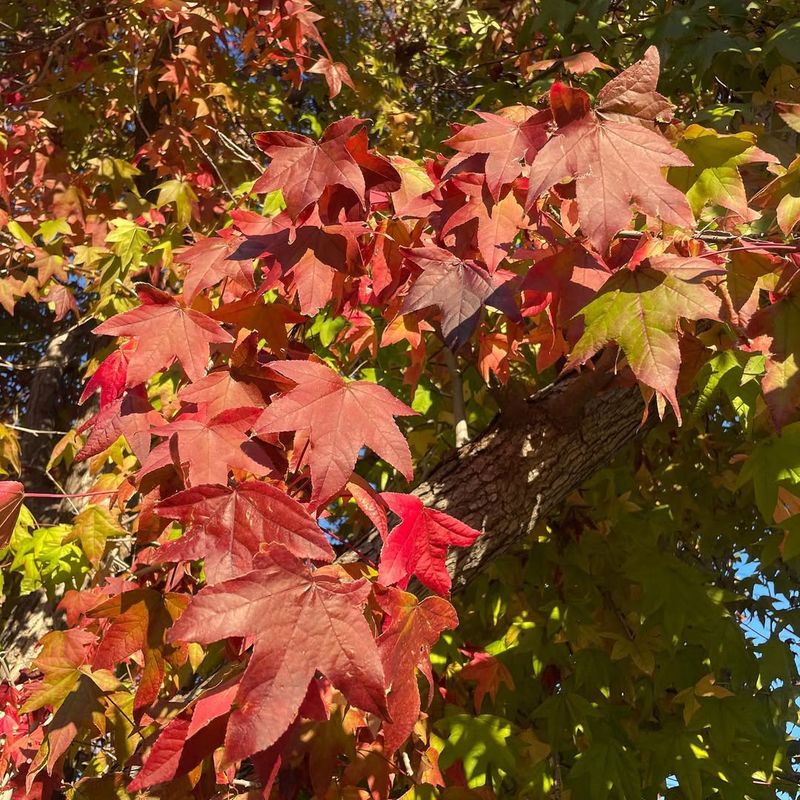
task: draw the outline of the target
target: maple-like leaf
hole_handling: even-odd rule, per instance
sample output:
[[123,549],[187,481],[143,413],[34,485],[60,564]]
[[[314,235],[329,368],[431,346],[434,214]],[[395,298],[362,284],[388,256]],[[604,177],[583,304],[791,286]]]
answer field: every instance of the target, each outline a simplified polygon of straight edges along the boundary
[[127,342],[114,351],[102,361],[87,382],[78,403],[82,404],[96,391],[100,391],[100,409],[104,408],[121,396],[125,389],[129,356],[136,348],[135,342]]
[[[550,90],[551,108],[561,127],[534,158],[529,177],[528,207],[546,190],[566,178],[575,179],[579,221],[583,232],[600,252],[605,252],[614,235],[630,223],[632,203],[639,210],[672,225],[691,227],[694,218],[685,196],[666,181],[661,172],[663,166],[691,166],[691,161],[657,131],[641,122],[657,120],[664,112],[660,96],[643,91],[641,78],[627,79],[626,74],[638,66],[634,65],[611,81],[606,88],[613,89],[597,99],[601,101],[595,111],[590,111],[586,94],[556,82]],[[657,53],[648,60],[657,62]]]
[[312,572],[281,545],[269,545],[265,551],[256,555],[252,572],[199,591],[169,634],[170,641],[194,641],[205,645],[232,636],[254,637],[253,651],[239,687],[226,734],[225,751],[228,762],[235,762],[273,745],[294,719],[317,669],[321,672],[357,707],[385,717],[387,713],[383,671],[375,642],[362,610],[370,593],[370,584],[363,580],[343,583],[331,567]]
[[567,326],[580,309],[590,301],[611,275],[610,269],[579,242],[575,242],[549,251],[517,251],[516,257],[522,259],[531,257],[535,259],[521,285],[524,293],[523,313],[536,314],[546,308],[554,326]]
[[442,719],[440,726],[448,732],[446,745],[440,757],[440,766],[445,769],[450,767],[459,759],[463,766],[463,773],[469,788],[476,788],[484,785],[490,772],[500,780],[515,770],[518,760],[513,747],[515,743],[512,735],[514,731],[512,723],[502,717],[486,714],[477,715],[463,714],[456,714]]
[[251,293],[237,300],[225,302],[209,314],[213,319],[245,329],[254,331],[263,337],[276,355],[284,355],[288,346],[288,326],[303,322],[304,318],[284,302],[276,301],[265,303],[262,295],[258,293]]
[[391,194],[395,214],[400,217],[406,216],[418,218],[425,217],[436,210],[437,206],[428,194],[434,189],[434,183],[424,166],[413,161],[399,156],[393,156],[390,161],[397,171],[400,178],[400,188]]
[[334,62],[327,58],[322,57],[306,71],[310,73],[323,75],[328,85],[331,99],[335,98],[340,92],[343,84],[354,90],[355,87],[347,69],[346,65],[340,62]]
[[15,527],[24,496],[25,489],[22,483],[15,481],[0,481],[0,549],[6,546]]
[[111,597],[88,611],[87,616],[91,618],[109,620],[92,658],[92,667],[96,670],[111,670],[137,652],[143,653],[143,664],[140,678],[134,701],[134,710],[139,714],[155,701],[163,680],[167,653],[164,646],[165,633],[174,620],[186,606],[188,596],[147,588],[136,588]]
[[257,432],[305,431],[308,437],[307,451],[303,460],[310,468],[313,487],[313,501],[321,503],[333,497],[347,482],[353,470],[359,450],[365,445],[396,468],[410,481],[412,473],[411,457],[407,442],[394,421],[394,416],[410,416],[416,413],[381,386],[365,381],[346,381],[326,365],[312,361],[278,361],[269,363],[269,368],[297,384],[289,392],[275,400],[264,411],[254,427]]
[[130,355],[127,369],[126,386],[133,386],[145,382],[156,372],[168,367],[176,360],[180,363],[190,380],[195,381],[204,375],[208,363],[210,343],[230,343],[234,339],[214,321],[206,315],[180,304],[170,295],[151,286],[139,286],[136,291],[143,305],[106,320],[94,329],[94,333],[102,335],[135,337],[137,343],[136,350]]
[[385,585],[399,584],[402,589],[407,586],[411,576],[415,575],[425,585],[439,594],[450,594],[451,578],[446,568],[446,556],[450,546],[469,547],[482,533],[440,511],[426,508],[417,496],[397,493],[382,493],[381,497],[392,511],[402,519],[390,532],[381,552],[378,580]]
[[218,747],[223,739],[232,703],[236,695],[237,685],[225,684],[213,690],[197,700],[193,707],[170,722],[160,734],[142,767],[128,787],[128,792],[135,792],[162,783],[166,783],[189,772]]
[[221,230],[218,236],[202,238],[175,255],[175,261],[187,265],[189,269],[184,281],[184,294],[189,303],[203,290],[226,280],[226,285],[231,284],[237,287],[238,294],[242,294],[255,288],[252,260],[236,257],[236,253],[242,242],[241,238],[233,235],[231,230]]
[[151,436],[151,426],[163,423],[163,418],[150,406],[144,386],[137,386],[112,402],[105,406],[78,429],[79,433],[90,430],[87,441],[76,456],[76,461],[82,461],[100,453],[110,447],[120,436],[124,436],[129,448],[140,461],[144,462],[150,450]]
[[97,568],[104,554],[108,537],[116,535],[124,535],[124,531],[108,510],[100,506],[90,505],[80,511],[74,519],[72,529],[64,541],[71,541],[76,539],[81,542],[81,547],[88,560]]
[[748,131],[725,135],[699,125],[689,125],[683,133],[676,146],[692,160],[693,166],[670,168],[668,177],[671,184],[685,193],[694,215],[699,215],[705,205],[709,203],[723,207],[733,212],[747,222],[757,217],[749,208],[744,184],[738,168],[742,165],[755,162],[774,163],[779,159],[757,147],[755,134]]
[[471,660],[460,670],[459,675],[462,679],[476,682],[474,697],[474,706],[476,713],[480,713],[481,708],[484,697],[488,694],[494,702],[500,684],[505,684],[510,690],[514,690],[514,681],[507,667],[496,657],[485,652],[477,652],[472,655]]
[[207,582],[211,584],[235,577],[251,570],[253,557],[264,543],[281,543],[298,558],[329,562],[333,559],[334,553],[323,532],[304,508],[278,488],[259,481],[247,481],[233,488],[222,486],[204,485],[181,492],[160,503],[156,510],[160,516],[181,521],[186,533],[179,539],[164,545],[155,554],[164,561],[204,559]]
[[469,201],[450,215],[442,228],[441,235],[445,236],[454,228],[474,219],[477,223],[476,243],[482,258],[490,273],[494,273],[499,264],[506,256],[512,243],[525,224],[525,214],[523,208],[517,201],[513,192],[508,192],[500,201],[487,203],[485,198],[481,196],[470,197]]
[[211,417],[221,413],[227,409],[233,409],[263,405],[264,399],[260,389],[256,384],[237,379],[229,369],[222,368],[214,371],[206,375],[197,382],[187,385],[179,391],[178,396],[182,403],[189,403],[205,407],[207,415]]
[[416,671],[420,670],[427,679],[429,690],[428,703],[432,697],[433,683],[430,659],[431,648],[438,640],[443,630],[456,628],[458,624],[457,612],[448,601],[440,597],[428,597],[421,601],[413,595],[392,587],[385,596],[378,598],[382,608],[389,615],[390,623],[377,640],[378,647],[386,676],[391,678],[388,706],[391,722],[385,722],[382,728],[385,748],[391,754],[407,739],[420,714],[421,704]]
[[336,271],[345,271],[349,263],[355,262],[359,255],[357,238],[370,230],[362,222],[326,224],[322,221],[316,208],[312,208],[311,212],[303,214],[295,226],[287,214],[273,218],[271,226],[263,233],[249,237],[248,250],[269,264],[278,264],[282,275],[292,275],[300,300],[300,309],[303,314],[312,315],[329,302],[333,294],[333,282]]
[[668,122],[672,119],[674,106],[668,99],[656,91],[660,70],[660,58],[658,50],[655,46],[650,46],[640,60],[609,81],[600,91],[597,96],[597,111],[609,119],[615,116],[638,119],[648,125],[658,122]]
[[256,181],[253,190],[259,194],[281,189],[288,214],[295,218],[310,204],[318,200],[328,186],[339,186],[351,191],[363,205],[365,201],[365,179],[360,167],[347,147],[347,141],[363,121],[349,117],[329,125],[318,143],[308,137],[299,134],[279,131],[268,131],[256,134],[254,138],[256,143],[272,160],[262,176]]
[[676,386],[681,361],[678,330],[678,320],[715,319],[719,317],[721,301],[703,282],[704,277],[719,270],[707,259],[665,255],[652,257],[629,268],[621,268],[603,285],[598,294],[581,312],[585,322],[585,331],[573,349],[566,369],[584,363],[609,342],[616,342],[623,351],[636,378],[670,403],[680,420]]
[[33,771],[40,765],[46,764],[48,772],[52,772],[54,765],[71,744],[82,727],[96,720],[101,731],[104,709],[99,699],[119,686],[118,681],[108,669],[92,669],[89,662],[91,649],[97,638],[88,631],[72,629],[65,631],[52,631],[43,637],[41,650],[34,664],[44,675],[30,695],[22,709],[26,713],[47,706],[55,712],[47,727],[47,739],[34,759]]
[[507,311],[510,303],[504,296],[501,275],[493,276],[474,262],[464,261],[443,248],[435,247],[423,247],[403,250],[405,257],[423,270],[413,283],[400,309],[400,313],[405,314],[431,307],[439,309],[441,316],[441,331],[446,344],[453,349],[457,349],[467,341],[477,325],[483,305],[491,305]]
[[154,435],[168,437],[175,445],[177,463],[185,465],[189,484],[193,486],[204,484],[223,484],[227,482],[228,473],[231,468],[246,470],[257,475],[265,475],[275,468],[274,457],[265,443],[251,439],[248,434],[261,413],[261,409],[253,407],[227,409],[213,417],[202,414],[185,416],[153,429]]
[[[524,158],[529,164],[536,153],[544,146],[547,139],[547,126],[552,118],[549,111],[537,111],[532,108],[520,105],[507,108],[500,114],[476,112],[483,122],[462,127],[455,135],[443,142],[463,154],[486,154],[486,161],[484,167],[487,186],[495,202],[499,199],[502,187],[516,179],[521,174]],[[445,169],[445,174],[461,159],[452,159]]]

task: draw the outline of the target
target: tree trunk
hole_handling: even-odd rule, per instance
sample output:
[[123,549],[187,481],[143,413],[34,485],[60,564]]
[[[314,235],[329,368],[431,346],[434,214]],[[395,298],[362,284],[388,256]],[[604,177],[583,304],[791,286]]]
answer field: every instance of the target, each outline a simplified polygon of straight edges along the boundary
[[[483,533],[471,548],[451,549],[448,566],[455,590],[465,585],[491,561],[529,534],[539,520],[555,509],[595,471],[607,465],[622,448],[644,429],[642,422],[645,409],[638,387],[612,389],[586,394],[585,375],[561,380],[537,394],[513,412],[501,414],[489,429],[434,469],[414,491],[427,507],[449,513]],[[353,544],[358,553],[378,561],[381,543],[380,536],[373,531]],[[349,550],[340,560],[353,561],[360,557]]]

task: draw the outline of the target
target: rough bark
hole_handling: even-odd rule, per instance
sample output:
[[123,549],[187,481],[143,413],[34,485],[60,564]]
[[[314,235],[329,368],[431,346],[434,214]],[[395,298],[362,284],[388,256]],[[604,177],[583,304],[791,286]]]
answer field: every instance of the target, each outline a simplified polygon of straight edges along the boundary
[[[510,413],[501,414],[492,426],[477,439],[464,446],[436,468],[414,491],[428,507],[449,513],[484,533],[471,548],[452,550],[448,564],[454,590],[464,586],[491,561],[530,533],[538,521],[555,509],[593,473],[610,462],[619,451],[643,430],[642,419],[645,408],[638,388],[616,388],[585,395],[586,385],[581,385],[581,375],[558,382],[539,393]],[[357,552],[377,561],[381,544],[379,535],[373,531],[353,545]],[[350,550],[341,560],[356,560],[357,556]]]

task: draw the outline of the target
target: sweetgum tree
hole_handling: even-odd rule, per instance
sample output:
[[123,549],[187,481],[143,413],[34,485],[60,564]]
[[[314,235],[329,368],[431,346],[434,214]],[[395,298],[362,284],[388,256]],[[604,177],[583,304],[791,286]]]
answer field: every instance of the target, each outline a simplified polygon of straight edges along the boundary
[[0,371],[0,576],[3,595],[0,790],[6,798],[319,798],[489,800],[493,798],[774,798],[796,796],[800,534],[800,162],[796,157],[800,117],[798,6],[793,2],[507,2],[239,0],[110,0],[103,4],[32,0],[0,9]]

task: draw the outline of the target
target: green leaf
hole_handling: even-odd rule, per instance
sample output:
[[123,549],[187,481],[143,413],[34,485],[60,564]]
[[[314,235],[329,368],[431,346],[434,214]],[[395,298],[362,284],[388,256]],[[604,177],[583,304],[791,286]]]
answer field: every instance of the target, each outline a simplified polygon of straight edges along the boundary
[[132,221],[125,219],[116,219],[109,222],[113,229],[106,237],[106,241],[111,243],[113,252],[121,259],[121,272],[124,277],[130,268],[139,266],[145,248],[149,242],[149,237],[146,230],[138,226]]
[[445,718],[439,725],[449,731],[446,746],[440,757],[440,765],[445,769],[461,759],[469,787],[474,788],[486,785],[490,771],[501,775],[514,773],[516,761],[508,741],[512,734],[512,726],[509,721],[496,716],[485,714],[474,716],[462,714]]
[[107,509],[93,505],[85,508],[75,517],[71,531],[64,542],[71,542],[77,539],[80,543],[83,551],[87,558],[95,567],[99,566],[101,560],[104,554],[108,537],[125,533]]
[[714,318],[718,313],[720,301],[703,283],[695,279],[682,279],[677,263],[683,260],[664,257],[665,264],[676,263],[675,269],[640,266],[634,269],[621,268],[609,279],[595,298],[581,311],[586,325],[584,333],[573,349],[567,368],[584,363],[608,343],[615,341],[623,351],[634,374],[639,381],[655,390],[659,396],[669,402],[680,420],[676,386],[681,361],[677,327],[679,319]]
[[180,226],[186,226],[191,222],[193,204],[197,203],[197,196],[189,183],[178,179],[172,179],[162,183],[158,186],[159,192],[156,204],[158,208],[171,203],[175,203],[175,218]]
[[795,423],[784,428],[780,434],[758,442],[745,462],[739,477],[739,485],[752,480],[757,506],[767,524],[772,524],[778,497],[778,487],[782,485],[788,488],[796,487],[800,481],[800,423]]
[[669,182],[685,193],[693,212],[697,217],[707,204],[722,206],[748,221],[753,215],[748,207],[745,189],[738,167],[747,163],[760,162],[775,163],[778,159],[756,147],[756,136],[750,132],[725,135],[699,125],[689,125],[676,146],[692,160],[693,167],[670,167],[668,175]]
[[36,234],[41,237],[45,244],[50,243],[60,235],[68,235],[72,234],[72,230],[66,219],[60,218],[57,219],[47,220],[39,225]]

